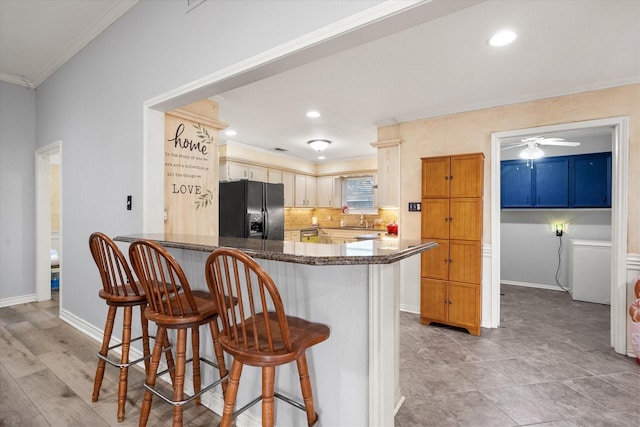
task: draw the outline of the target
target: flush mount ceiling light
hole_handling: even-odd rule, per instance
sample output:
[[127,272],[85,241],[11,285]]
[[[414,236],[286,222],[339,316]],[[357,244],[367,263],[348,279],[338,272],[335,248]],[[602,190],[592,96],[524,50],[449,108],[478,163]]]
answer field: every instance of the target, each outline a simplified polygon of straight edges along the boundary
[[308,111],[306,114],[307,117],[312,118],[318,118],[322,115],[317,111]]
[[527,148],[520,152],[519,156],[524,159],[538,159],[544,156],[544,151],[538,146],[536,142],[529,142]]
[[516,38],[516,33],[510,30],[504,30],[495,34],[490,38],[489,43],[490,45],[495,47],[504,46],[509,44],[513,42]]
[[331,142],[331,141],[324,139],[316,139],[308,141],[308,143],[310,147],[319,152],[324,150],[328,147]]

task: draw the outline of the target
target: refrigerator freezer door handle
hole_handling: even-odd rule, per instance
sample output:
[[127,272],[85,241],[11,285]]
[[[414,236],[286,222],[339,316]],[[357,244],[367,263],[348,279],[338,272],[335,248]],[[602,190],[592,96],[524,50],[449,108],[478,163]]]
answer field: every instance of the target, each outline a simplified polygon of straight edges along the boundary
[[263,239],[268,239],[269,235],[269,231],[268,212],[269,211],[263,210],[262,215],[263,213]]

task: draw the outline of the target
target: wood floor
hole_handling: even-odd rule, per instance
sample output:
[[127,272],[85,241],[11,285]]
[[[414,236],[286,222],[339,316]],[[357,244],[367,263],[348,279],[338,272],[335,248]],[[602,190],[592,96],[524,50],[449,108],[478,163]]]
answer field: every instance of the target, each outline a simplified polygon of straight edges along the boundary
[[[550,427],[619,426],[640,427],[640,367],[633,359],[615,354],[609,347],[609,307],[603,305],[574,302],[561,292],[505,286],[503,290],[501,328],[482,331],[482,337],[475,337],[450,327],[426,327],[419,324],[417,315],[401,313],[401,390],[407,399],[396,417],[395,427],[432,426],[472,426],[485,427],[533,425]],[[119,424],[116,419],[116,397],[118,370],[108,365],[99,401],[92,404],[91,397],[99,344],[59,319],[57,297],[51,301],[0,308],[0,426],[49,426],[58,427],[137,426],[144,374],[142,370],[131,368],[125,421]],[[203,406],[185,405],[184,426],[216,426],[220,418]],[[154,398],[149,427],[171,425],[172,406]]]
[[[137,426],[140,406],[144,392],[142,385],[144,374],[143,369],[130,368],[125,421],[118,423],[116,417],[117,399],[118,369],[107,365],[98,403],[91,403],[94,377],[98,359],[96,355],[100,344],[59,319],[57,296],[54,292],[54,299],[48,302],[24,304],[0,309],[0,426],[38,427],[42,426],[63,427]],[[185,405],[184,426],[214,426],[219,424],[219,417],[207,408],[190,403]],[[155,398],[148,426],[171,426],[173,407]]]

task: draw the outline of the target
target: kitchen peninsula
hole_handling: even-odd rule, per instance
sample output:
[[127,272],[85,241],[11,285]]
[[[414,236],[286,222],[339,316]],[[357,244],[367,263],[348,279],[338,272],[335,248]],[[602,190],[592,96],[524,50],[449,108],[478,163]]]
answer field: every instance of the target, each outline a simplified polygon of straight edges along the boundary
[[[395,412],[403,402],[399,386],[399,291],[402,260],[437,246],[431,241],[367,240],[345,244],[319,244],[266,240],[167,234],[159,233],[115,237],[115,241],[128,242],[143,239],[155,241],[168,249],[180,262],[193,289],[206,289],[204,278],[204,264],[210,252],[219,247],[231,247],[239,249],[253,257],[273,278],[279,289],[287,314],[326,324],[331,328],[331,338],[307,351],[317,410],[321,424],[327,426],[393,426]],[[276,390],[286,395],[298,398],[300,392],[295,363],[276,369]],[[243,374],[238,397],[239,404],[252,400],[260,392],[260,371],[247,368]],[[276,406],[276,425],[306,425],[306,419],[303,412],[277,401]],[[238,417],[238,425],[260,425],[259,405]],[[222,402],[221,391],[215,389],[202,402],[221,414]],[[201,351],[212,357],[212,344],[202,335]]]

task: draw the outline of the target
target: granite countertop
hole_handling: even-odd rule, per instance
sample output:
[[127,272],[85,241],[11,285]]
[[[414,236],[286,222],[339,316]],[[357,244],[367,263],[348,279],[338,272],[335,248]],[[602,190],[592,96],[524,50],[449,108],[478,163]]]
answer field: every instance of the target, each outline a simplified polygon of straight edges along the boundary
[[269,240],[175,234],[156,233],[119,236],[113,240],[124,242],[132,242],[139,239],[144,239],[154,241],[166,247],[206,252],[210,252],[220,247],[229,247],[238,249],[255,258],[310,265],[351,265],[374,264],[389,264],[420,253],[437,246],[436,242],[425,240],[407,240],[401,239],[367,240],[344,244],[331,244],[292,242],[275,240]]

